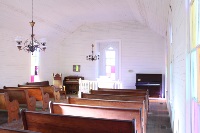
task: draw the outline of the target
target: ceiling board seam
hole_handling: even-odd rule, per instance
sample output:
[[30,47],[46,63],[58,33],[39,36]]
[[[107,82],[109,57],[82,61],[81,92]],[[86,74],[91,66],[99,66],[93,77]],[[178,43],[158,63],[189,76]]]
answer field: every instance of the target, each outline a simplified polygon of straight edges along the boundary
[[[34,17],[35,19],[39,21],[47,24],[51,27],[53,27],[58,31],[62,32],[66,34],[67,32],[71,32],[64,29],[64,28],[56,24],[49,22],[51,21],[46,21],[43,19],[39,17],[35,16]],[[6,4],[2,2],[0,2],[2,6],[3,5],[7,8],[13,11],[15,11],[15,13],[18,13],[23,15],[27,17],[27,18],[31,16],[31,14],[27,13],[22,10],[20,10],[20,9],[10,5]]]
[[140,2],[142,1],[140,0],[136,0],[136,1],[140,15],[141,15],[143,20],[146,25],[148,25],[147,17],[145,7],[144,9],[144,4]]

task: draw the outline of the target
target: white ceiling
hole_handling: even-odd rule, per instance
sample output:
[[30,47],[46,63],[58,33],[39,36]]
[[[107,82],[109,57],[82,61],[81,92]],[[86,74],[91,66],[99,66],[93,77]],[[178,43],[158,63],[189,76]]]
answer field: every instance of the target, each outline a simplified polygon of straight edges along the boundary
[[[76,29],[85,24],[106,22],[127,21],[136,21],[148,27],[163,37],[165,37],[166,32],[169,6],[169,0],[34,0],[33,3],[33,18],[36,23],[34,28],[34,32],[41,37],[46,37],[47,35],[50,37],[64,37],[69,34],[73,33]],[[32,19],[32,0],[0,0],[0,29],[5,29],[0,31],[1,32],[6,30],[14,32],[18,34],[18,36],[24,36],[24,34],[31,34],[31,28],[29,23]]]

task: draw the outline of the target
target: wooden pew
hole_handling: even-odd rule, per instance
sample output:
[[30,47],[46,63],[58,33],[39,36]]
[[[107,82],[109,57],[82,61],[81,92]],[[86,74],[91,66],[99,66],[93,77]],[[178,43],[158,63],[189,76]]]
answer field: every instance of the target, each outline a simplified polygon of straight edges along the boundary
[[34,111],[36,107],[36,101],[35,97],[29,97],[28,92],[27,90],[12,88],[13,89],[7,88],[5,86],[3,87],[7,89],[0,89],[0,92],[7,92],[8,95],[10,100],[13,101],[13,100],[17,100],[19,102],[20,106],[20,108],[23,108],[24,106],[22,105],[26,105],[25,109],[26,108],[31,111]]
[[72,104],[58,103],[50,102],[49,109],[50,107],[50,113],[64,115],[81,116],[85,117],[102,118],[109,119],[126,120],[130,120],[135,119],[136,121],[136,127],[137,133],[142,133],[143,129],[142,122],[141,114],[142,115],[141,109],[120,108],[112,107],[95,106],[83,105]]
[[26,82],[26,85],[35,85],[46,86],[50,86],[49,81],[42,81],[40,82]]
[[18,84],[17,87],[46,87],[43,85],[24,85]]
[[53,86],[49,86],[35,85],[22,85],[18,84],[18,87],[23,88],[38,88],[42,87],[43,89],[44,94],[47,93],[49,94],[49,98],[53,98],[55,102],[60,102],[60,95],[59,90],[58,90]]
[[8,113],[8,123],[12,122],[14,120],[18,120],[19,118],[19,104],[17,100],[13,100],[12,102],[9,101],[9,97],[7,93],[8,92],[3,92],[5,93],[0,93],[0,109],[2,110],[6,110]]
[[128,92],[132,93],[133,92],[142,93],[146,93],[148,101],[148,107],[149,105],[149,93],[148,89],[118,89],[104,88],[98,88],[98,90],[103,91],[116,91],[120,92],[118,91],[122,92],[120,91],[124,92]]
[[142,107],[142,117],[144,126],[143,133],[146,133],[147,116],[147,111],[145,107],[145,103],[144,99],[143,101],[126,101],[110,100],[95,99],[79,98],[71,97],[67,97],[67,99],[66,103],[71,104],[85,105],[96,106],[102,106],[111,107],[126,108],[130,108],[130,109],[134,108],[141,109]]
[[0,127],[0,133],[40,133],[42,132],[38,132],[27,130],[20,130],[7,128]]
[[108,91],[107,89],[107,91],[101,90],[90,90],[90,93],[93,94],[103,94],[118,95],[124,95],[139,96],[146,96],[147,108],[149,105],[149,96],[147,91],[138,91],[140,92],[136,91],[125,91],[114,89],[116,90],[113,89],[112,91]]
[[147,94],[148,96],[149,94],[149,93],[148,89],[144,90],[146,89],[118,89],[104,88],[98,88],[98,90],[105,91],[121,91],[132,92],[136,92],[141,93],[139,92],[143,93],[143,92]]
[[49,95],[49,97],[54,99],[54,102],[60,102],[60,98],[61,100],[60,95],[59,89],[58,91],[54,86],[46,86],[44,87],[40,87],[43,89],[44,93],[48,93]]
[[116,95],[104,94],[98,95],[94,94],[90,94],[81,92],[81,98],[97,99],[111,100],[115,100],[128,101],[141,101],[145,100],[146,109],[148,110],[148,106],[147,95],[143,96],[139,96],[123,95]]
[[9,89],[7,88],[12,89],[23,89],[28,91],[28,94],[31,98],[31,96],[36,98],[36,101],[40,101],[42,104],[42,110],[48,109],[49,99],[49,94],[47,93],[44,94],[43,88],[39,87],[37,88],[23,87],[5,87],[5,89]]
[[44,133],[95,133],[136,133],[135,130],[135,119],[129,120],[119,120],[113,119],[93,118],[87,117],[73,116],[65,115],[53,114],[38,112],[28,111],[22,110],[21,112],[24,128],[26,130],[38,131]]
[[141,92],[133,91],[121,91],[116,89],[116,90],[111,91],[99,90],[90,90],[90,93],[93,94],[105,94],[120,95],[129,95],[138,96],[142,96],[147,95],[147,92],[145,91],[139,91]]

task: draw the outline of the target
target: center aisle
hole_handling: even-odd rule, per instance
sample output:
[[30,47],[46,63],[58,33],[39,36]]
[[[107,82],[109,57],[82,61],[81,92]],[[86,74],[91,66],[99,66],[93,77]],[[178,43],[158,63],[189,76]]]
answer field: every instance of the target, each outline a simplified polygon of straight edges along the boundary
[[148,119],[147,124],[147,133],[172,133],[172,131],[170,121],[169,113],[167,109],[166,101],[165,99],[155,98],[150,98],[149,107]]

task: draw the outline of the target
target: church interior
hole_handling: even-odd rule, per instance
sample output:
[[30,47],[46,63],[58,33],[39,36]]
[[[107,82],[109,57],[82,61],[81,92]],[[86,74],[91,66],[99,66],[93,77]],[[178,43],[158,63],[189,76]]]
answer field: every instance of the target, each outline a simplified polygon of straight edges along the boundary
[[72,133],[81,132],[94,133],[92,132],[119,133],[123,132],[140,133],[200,133],[200,81],[200,42],[199,36],[200,34],[200,0],[94,0],[0,0],[0,59],[2,63],[0,67],[0,132],[11,133],[24,132],[37,133],[62,133],[67,132]]

